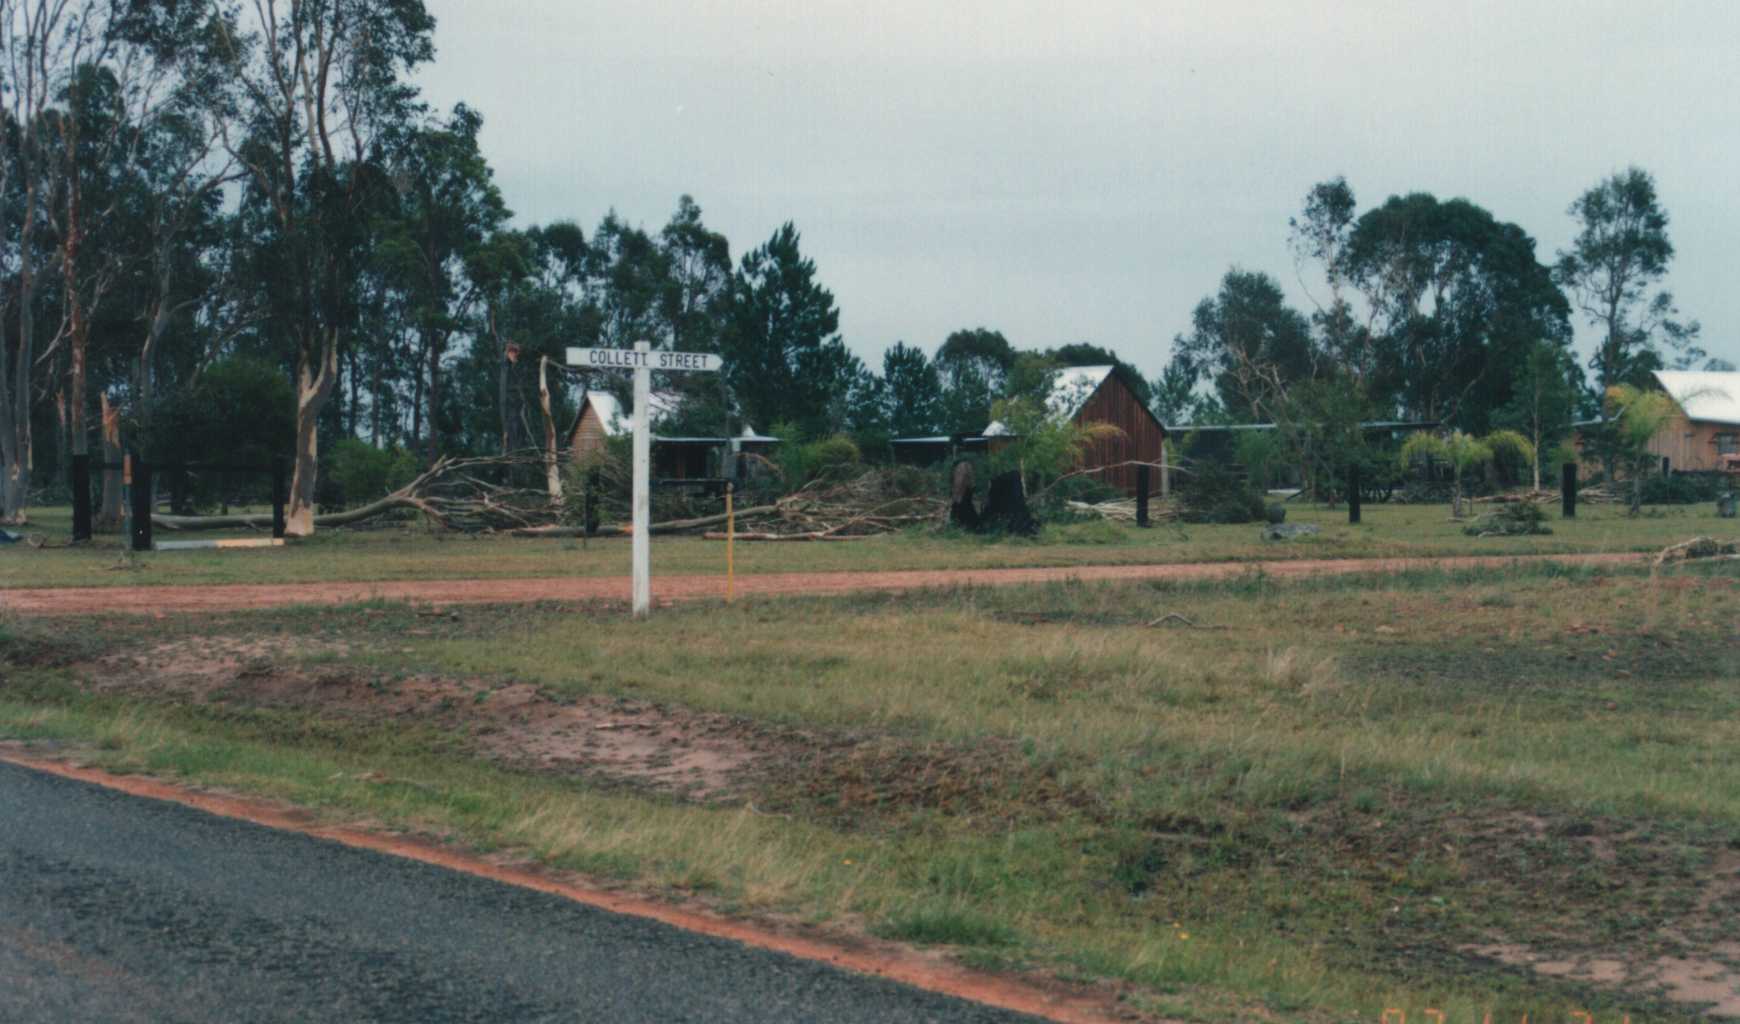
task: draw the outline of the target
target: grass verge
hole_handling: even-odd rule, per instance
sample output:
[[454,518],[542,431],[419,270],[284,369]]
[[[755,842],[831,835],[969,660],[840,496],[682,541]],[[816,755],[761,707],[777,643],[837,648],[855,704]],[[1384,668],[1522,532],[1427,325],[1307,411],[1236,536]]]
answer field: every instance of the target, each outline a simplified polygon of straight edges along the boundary
[[[1215,583],[1040,587],[682,607],[640,624],[609,610],[475,609],[430,615],[394,605],[114,625],[100,653],[52,639],[85,632],[80,622],[7,624],[0,735],[74,743],[104,764],[244,790],[487,849],[513,849],[551,865],[748,914],[792,916],[825,929],[943,945],[974,965],[1132,983],[1148,1011],[1210,1019],[1376,1020],[1386,1008],[1439,1009],[1458,1019],[1564,1019],[1579,1008],[1610,1019],[1689,1020],[1705,1009],[1674,987],[1673,963],[1740,972],[1729,937],[1740,927],[1740,584],[1729,566],[1692,567],[1672,574],[1531,567],[1278,582],[1258,575]],[[703,720],[711,742],[746,750],[724,789],[698,800],[587,748],[584,735],[556,762],[505,758],[501,740],[562,709],[621,709],[649,733]],[[162,668],[185,643],[234,642],[213,678],[127,672],[102,659],[131,652]],[[433,680],[466,680],[470,697],[433,699]]]

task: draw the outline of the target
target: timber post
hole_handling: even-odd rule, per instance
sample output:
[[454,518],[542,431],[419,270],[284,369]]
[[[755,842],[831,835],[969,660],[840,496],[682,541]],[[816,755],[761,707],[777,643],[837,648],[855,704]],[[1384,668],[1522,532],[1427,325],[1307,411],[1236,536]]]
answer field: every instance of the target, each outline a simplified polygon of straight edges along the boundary
[[1578,483],[1578,468],[1576,463],[1568,462],[1562,465],[1561,491],[1562,495],[1562,517],[1568,519],[1575,519]]
[[1348,503],[1349,524],[1361,524],[1362,509],[1361,504],[1361,469],[1359,464],[1355,462],[1350,464],[1347,471]]
[[124,479],[129,488],[131,518],[130,527],[131,549],[136,552],[151,551],[152,545],[153,482],[149,464],[136,453],[126,457]]
[[1143,528],[1150,527],[1149,506],[1150,477],[1151,469],[1149,465],[1143,464],[1136,467],[1137,477],[1136,512],[1136,525]]
[[73,510],[72,539],[75,543],[90,540],[93,534],[92,517],[92,501],[90,475],[91,463],[89,454],[72,454],[70,462],[71,483]]
[[271,464],[272,533],[273,539],[284,539],[287,530],[286,509],[288,493],[288,459],[282,455],[274,455]]

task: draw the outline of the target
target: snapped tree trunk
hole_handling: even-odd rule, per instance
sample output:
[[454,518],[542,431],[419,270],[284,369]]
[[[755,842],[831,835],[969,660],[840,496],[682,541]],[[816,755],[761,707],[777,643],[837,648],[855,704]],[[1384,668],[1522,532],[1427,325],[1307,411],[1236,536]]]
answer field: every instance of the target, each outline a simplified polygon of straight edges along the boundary
[[552,412],[551,396],[546,372],[550,361],[547,356],[541,356],[539,367],[539,398],[544,422],[545,448],[543,455],[546,477],[547,492],[552,502],[559,502],[563,497],[562,483],[559,469],[557,432]]
[[286,532],[288,536],[310,537],[315,531],[316,489],[318,470],[318,420],[325,403],[332,391],[337,374],[337,338],[334,329],[324,328],[317,352],[304,347],[298,359],[296,428],[294,466],[286,515]]
[[122,455],[119,408],[110,403],[107,393],[100,393],[103,471],[100,511],[96,524],[97,528],[110,531],[119,529],[122,522],[122,483],[120,471],[108,467],[121,461]]

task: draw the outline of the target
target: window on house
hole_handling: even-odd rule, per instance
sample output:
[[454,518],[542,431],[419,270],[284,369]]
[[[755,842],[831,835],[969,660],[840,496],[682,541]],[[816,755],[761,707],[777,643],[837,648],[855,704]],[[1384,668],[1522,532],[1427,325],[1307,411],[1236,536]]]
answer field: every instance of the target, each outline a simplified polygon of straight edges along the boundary
[[1717,453],[1723,455],[1740,454],[1740,433],[1729,432],[1716,434],[1714,438]]

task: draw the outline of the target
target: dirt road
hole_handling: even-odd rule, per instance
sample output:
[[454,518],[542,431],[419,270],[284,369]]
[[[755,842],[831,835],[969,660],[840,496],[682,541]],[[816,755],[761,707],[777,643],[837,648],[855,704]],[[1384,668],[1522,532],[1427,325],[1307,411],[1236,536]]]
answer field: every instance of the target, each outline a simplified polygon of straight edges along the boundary
[[[131,614],[214,612],[300,605],[334,605],[380,599],[440,605],[538,602],[628,601],[630,585],[627,577],[565,577],[557,578],[387,581],[245,585],[0,589],[0,610],[26,615]],[[1308,560],[957,570],[754,574],[736,578],[737,595],[820,595],[962,586],[996,586],[1061,581],[1221,580],[1257,570],[1276,577],[1407,571],[1425,568],[1464,569],[1548,561],[1577,566],[1639,564],[1653,557],[1645,552],[1584,555]],[[653,595],[658,604],[723,598],[725,582],[719,575],[653,577]]]

